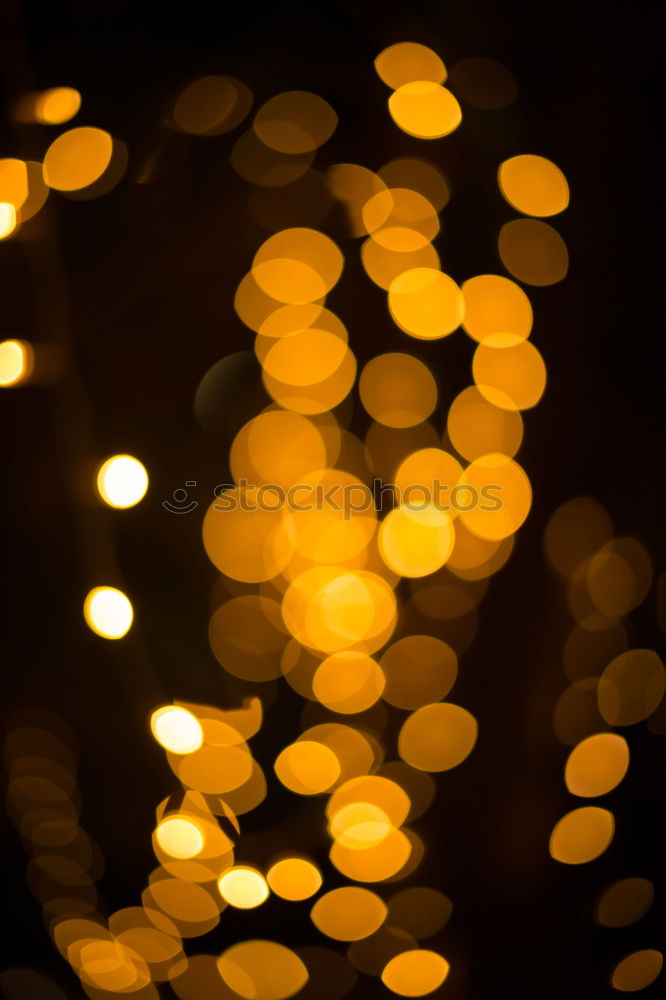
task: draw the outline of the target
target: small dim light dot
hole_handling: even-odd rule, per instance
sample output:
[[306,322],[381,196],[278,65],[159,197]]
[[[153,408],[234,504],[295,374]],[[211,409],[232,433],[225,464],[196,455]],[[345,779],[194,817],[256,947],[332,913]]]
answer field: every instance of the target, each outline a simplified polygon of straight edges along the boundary
[[151,730],[157,742],[168,751],[177,754],[189,754],[200,748],[203,741],[203,731],[200,723],[192,713],[178,706],[166,706],[155,711],[151,718]]
[[106,460],[99,470],[97,477],[97,486],[101,497],[110,506],[116,508],[126,508],[136,505],[145,495],[148,485],[148,476],[145,468],[139,460],[129,455],[116,455]]
[[231,906],[241,909],[250,909],[259,906],[268,898],[269,892],[268,884],[262,874],[251,867],[237,866],[227,870],[218,880],[218,888],[224,900]]
[[0,240],[4,239],[11,235],[16,228],[17,221],[16,216],[16,209],[14,204],[9,202],[0,202]]
[[15,386],[27,381],[32,371],[33,363],[33,351],[31,345],[23,341],[15,340],[7,340],[0,343],[0,387],[8,387]]
[[105,638],[118,639],[125,635],[131,626],[133,619],[133,611],[132,604],[124,593],[116,588],[102,586],[95,588],[88,593],[84,603],[84,615],[86,622],[93,632]]
[[198,825],[192,820],[181,817],[172,817],[160,823],[155,832],[156,839],[159,846],[169,856],[180,859],[187,859],[197,856],[202,850],[204,846],[204,837]]

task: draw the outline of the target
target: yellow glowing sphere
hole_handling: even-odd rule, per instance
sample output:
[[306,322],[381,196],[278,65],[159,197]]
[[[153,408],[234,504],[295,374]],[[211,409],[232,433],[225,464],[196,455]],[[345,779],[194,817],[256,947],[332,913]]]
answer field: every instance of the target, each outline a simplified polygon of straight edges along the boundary
[[32,372],[33,362],[33,350],[29,343],[18,340],[7,340],[0,343],[0,387],[10,387],[18,385],[26,381]]
[[390,312],[397,325],[409,335],[419,339],[430,340],[442,338],[453,332],[463,321],[465,304],[462,292],[456,283],[448,276],[435,268],[427,267],[415,267],[401,273],[390,283],[388,299]]
[[322,877],[318,868],[308,860],[298,857],[288,857],[282,859],[271,866],[267,874],[267,881],[270,888],[274,893],[284,899],[291,901],[299,901],[310,897],[318,891],[322,884]]
[[199,998],[226,995],[235,997],[239,996],[247,1000],[286,1000],[298,993],[309,979],[307,968],[296,953],[283,945],[267,940],[249,940],[234,945],[224,951],[217,962],[219,973],[225,985],[224,992],[220,993],[220,984],[214,984],[206,978],[204,988],[187,995]]
[[449,963],[438,953],[423,948],[402,952],[391,959],[384,968],[381,977],[383,983],[391,992],[401,996],[418,997],[426,995],[437,989],[445,980],[449,971]]
[[183,708],[173,705],[162,707],[154,712],[151,717],[151,730],[157,742],[169,752],[179,754],[189,754],[200,748],[203,742],[203,732],[199,720],[190,712]]
[[92,589],[86,597],[84,604],[84,615],[86,622],[93,632],[105,638],[118,639],[125,635],[131,627],[133,619],[133,610],[131,602],[123,592],[113,587],[100,586]]
[[400,86],[389,98],[389,111],[395,123],[407,134],[424,139],[435,139],[440,138],[454,131],[462,121],[462,113],[459,103],[451,91],[437,83],[426,81],[413,81]]
[[339,941],[351,941],[360,940],[375,932],[383,923],[387,914],[387,907],[381,898],[370,890],[355,886],[347,886],[330,891],[320,897],[311,910],[311,918],[316,927],[326,936]]
[[16,208],[13,203],[0,201],[0,240],[4,239],[11,235],[16,228],[17,223]]
[[72,119],[78,112],[81,106],[81,95],[78,90],[70,87],[55,87],[47,90],[38,95],[35,101],[35,117],[38,122],[45,124],[62,124]]
[[225,871],[218,880],[218,888],[223,899],[231,906],[241,909],[251,909],[260,905],[268,898],[269,888],[265,878],[259,871],[250,867],[242,866],[235,866]]
[[423,706],[412,712],[403,724],[398,739],[398,752],[403,760],[416,769],[431,772],[438,772],[450,769],[461,763],[472,752],[479,732],[476,720],[466,709],[452,703],[441,702]]
[[145,468],[139,460],[129,455],[124,454],[114,456],[106,460],[99,470],[97,477],[97,486],[101,497],[110,506],[116,508],[128,508],[137,504],[145,495],[148,485],[148,476]]
[[192,819],[181,817],[171,817],[160,823],[156,829],[155,834],[157,843],[162,850],[171,857],[178,859],[188,859],[197,856],[202,850],[204,846],[204,836],[199,826]]
[[519,211],[529,216],[548,217],[562,212],[569,205],[569,187],[563,172],[551,161],[543,157],[534,155],[519,155],[506,160],[499,166],[498,177],[500,189],[506,201]]
[[382,558],[388,567],[403,577],[422,577],[434,572],[445,564],[452,552],[455,540],[455,530],[451,516],[433,503],[429,503],[420,509],[405,505],[396,508],[389,513],[380,526],[379,537],[379,547]]

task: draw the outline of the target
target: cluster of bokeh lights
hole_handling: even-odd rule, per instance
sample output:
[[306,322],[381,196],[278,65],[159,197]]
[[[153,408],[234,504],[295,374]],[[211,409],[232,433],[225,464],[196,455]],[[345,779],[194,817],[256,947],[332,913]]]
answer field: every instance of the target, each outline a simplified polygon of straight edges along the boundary
[[[203,546],[219,575],[209,635],[212,652],[224,671],[256,686],[281,679],[305,702],[302,730],[263,767],[249,748],[264,719],[257,695],[232,710],[176,702],[154,710],[149,725],[174,775],[178,789],[158,806],[152,844],[157,862],[137,905],[103,918],[94,885],[93,850],[73,815],[74,773],[72,752],[46,724],[10,733],[15,811],[43,877],[38,892],[55,943],[92,998],[122,993],[152,1000],[166,980],[182,1000],[240,996],[249,1000],[286,1000],[322,974],[323,949],[300,949],[264,939],[235,943],[218,955],[185,955],[185,942],[211,932],[225,910],[254,910],[273,898],[306,907],[338,970],[323,998],[337,1000],[351,989],[358,973],[374,976],[398,996],[423,996],[438,990],[451,971],[439,937],[453,910],[447,896],[431,886],[394,886],[416,873],[428,847],[410,824],[427,810],[436,791],[434,776],[462,765],[475,748],[479,725],[469,710],[449,698],[488,583],[507,561],[533,501],[529,476],[516,460],[528,415],[546,390],[546,365],[532,338],[535,316],[526,287],[555,285],[568,273],[568,247],[550,221],[569,206],[569,186],[559,166],[540,155],[518,154],[497,165],[497,192],[517,215],[501,226],[496,251],[506,273],[455,278],[443,271],[436,245],[452,190],[436,161],[412,155],[391,160],[375,171],[354,162],[327,165],[325,192],[343,211],[367,278],[384,293],[387,312],[405,344],[359,365],[347,324],[326,302],[343,277],[346,253],[326,232],[303,225],[279,226],[258,246],[235,292],[234,311],[254,337],[254,355],[269,403],[236,430],[228,456],[234,485],[210,504],[203,521]],[[582,803],[558,819],[550,840],[550,854],[559,864],[585,864],[602,855],[614,837],[614,814],[591,801],[609,794],[627,774],[631,754],[626,737],[607,730],[648,719],[664,695],[665,673],[656,652],[627,648],[621,622],[652,585],[649,557],[635,539],[616,539],[591,500],[556,512],[545,537],[548,556],[566,581],[575,624],[565,653],[573,693],[555,709],[555,733],[572,748],[565,765],[565,788]],[[449,73],[440,56],[424,45],[402,41],[378,54],[374,69],[390,90],[387,113],[400,131],[433,149],[464,122],[461,104],[489,110],[510,105],[518,93],[511,73],[490,59],[466,60]],[[267,195],[296,184],[306,198],[313,159],[335,131],[339,118],[329,103],[314,93],[294,89],[266,100],[229,150],[231,166],[253,188],[252,212],[275,211]],[[42,163],[0,160],[0,239],[14,239],[55,190],[67,197],[100,197],[122,178],[127,152],[106,130],[82,124],[60,132],[45,149]],[[239,817],[261,805],[273,780],[308,805],[328,840],[326,857],[286,851],[266,859],[245,857]],[[191,82],[164,109],[165,128],[202,138],[233,132],[248,118],[255,98],[244,82],[211,74]],[[136,457],[119,453],[101,463],[94,484],[99,500],[120,514],[144,500],[149,474]],[[87,626],[102,638],[119,640],[131,629],[135,610],[124,591],[105,582],[91,588],[82,607]],[[444,424],[438,431],[431,419],[443,397],[428,347],[453,336],[469,340],[470,383],[447,402]],[[14,110],[16,120],[58,127],[79,114],[82,97],[70,87],[26,95]],[[604,926],[625,926],[649,907],[652,884],[637,877],[616,883],[599,900],[597,915]],[[0,344],[0,386],[29,383],[40,364],[39,346],[8,338]],[[626,956],[611,973],[617,990],[639,990],[659,975],[661,954],[649,949]],[[351,432],[347,406],[354,387],[370,425],[364,437]],[[407,603],[439,634],[405,634],[401,624]],[[400,500],[386,512],[374,503],[373,478],[393,487]],[[44,764],[26,765],[28,737],[44,742]],[[595,642],[606,658],[599,677],[585,673]],[[389,719],[397,720],[395,741],[385,736]],[[297,488],[299,506],[283,502]]]

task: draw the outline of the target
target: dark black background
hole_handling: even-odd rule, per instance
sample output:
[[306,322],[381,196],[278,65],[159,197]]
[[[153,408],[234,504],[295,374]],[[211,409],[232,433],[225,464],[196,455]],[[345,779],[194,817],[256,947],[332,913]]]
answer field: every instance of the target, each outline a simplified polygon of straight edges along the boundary
[[[436,943],[454,966],[441,994],[475,1000],[505,993],[520,998],[605,997],[612,965],[634,948],[661,946],[664,829],[656,813],[665,774],[660,738],[637,726],[628,731],[633,756],[629,777],[607,800],[617,819],[616,841],[602,859],[583,868],[559,866],[547,858],[548,831],[569,805],[561,777],[566,751],[552,734],[552,707],[567,683],[559,661],[568,621],[541,552],[544,524],[559,502],[588,492],[608,507],[619,534],[636,534],[663,570],[661,482],[663,400],[661,227],[656,213],[664,170],[656,158],[661,51],[655,4],[616,8],[564,3],[358,3],[260,8],[249,4],[3,3],[3,89],[9,103],[26,89],[63,84],[78,87],[85,103],[75,123],[99,125],[128,143],[128,175],[112,193],[96,201],[49,199],[42,238],[0,245],[1,336],[71,343],[75,363],[59,385],[2,392],[3,574],[7,588],[2,646],[8,709],[35,702],[57,709],[72,727],[80,744],[83,824],[101,844],[108,867],[101,887],[110,910],[135,904],[153,862],[150,841],[155,805],[174,788],[172,777],[146,726],[151,708],[173,697],[230,706],[244,691],[224,678],[206,643],[213,570],[200,543],[200,512],[225,474],[227,443],[203,435],[192,415],[192,396],[203,373],[224,354],[252,347],[252,337],[233,314],[233,293],[264,233],[246,216],[246,186],[228,166],[234,135],[193,141],[177,171],[152,185],[132,181],[157,134],[163,103],[190,79],[207,72],[230,73],[250,85],[258,104],[281,89],[311,89],[330,101],[340,116],[339,130],[320,156],[323,164],[350,159],[375,169],[395,155],[422,154],[440,162],[455,191],[438,241],[444,269],[457,279],[498,267],[495,233],[512,214],[496,193],[495,168],[504,157],[528,151],[551,157],[564,169],[572,190],[571,208],[554,222],[569,246],[572,267],[564,284],[530,293],[536,313],[535,340],[548,363],[549,387],[540,407],[525,414],[526,436],[520,458],[534,484],[534,507],[509,564],[494,580],[481,608],[479,634],[462,661],[454,696],[480,719],[480,741],[468,763],[441,778],[438,802],[417,826],[429,850],[415,881],[439,886],[454,900],[454,918]],[[475,54],[497,58],[513,71],[521,91],[517,105],[500,112],[466,111],[464,128],[432,149],[398,132],[386,112],[386,91],[371,63],[383,46],[408,38],[430,44],[448,64]],[[44,970],[74,998],[81,990],[52,946],[23,878],[25,858],[19,838],[9,826],[2,831],[6,964]],[[360,362],[385,349],[410,349],[388,320],[383,294],[362,277],[355,246],[334,213],[325,227],[343,246],[349,263],[331,302],[347,324]],[[241,823],[257,852],[299,836],[299,848],[324,844],[309,807],[273,788],[267,801]],[[95,461],[120,450],[141,456],[151,475],[150,492],[137,508],[119,513],[97,507],[87,485]],[[303,908],[273,902],[250,914],[225,915],[208,951],[248,936],[271,937],[293,945],[318,942]],[[601,887],[626,875],[643,875],[656,883],[656,903],[637,926],[614,931],[593,924],[591,910]],[[100,581],[123,585],[134,602],[137,623],[126,640],[108,644],[85,629],[80,611],[85,592]],[[251,747],[267,771],[278,747],[298,733],[298,698],[269,689],[266,725]],[[437,371],[444,400],[469,380],[470,345],[462,334],[416,351]],[[58,129],[14,129],[6,116],[0,153],[39,159]],[[199,513],[176,518],[160,506],[185,480],[198,480]],[[658,645],[653,594],[632,625],[636,645]],[[370,979],[361,980],[351,996],[385,995]]]

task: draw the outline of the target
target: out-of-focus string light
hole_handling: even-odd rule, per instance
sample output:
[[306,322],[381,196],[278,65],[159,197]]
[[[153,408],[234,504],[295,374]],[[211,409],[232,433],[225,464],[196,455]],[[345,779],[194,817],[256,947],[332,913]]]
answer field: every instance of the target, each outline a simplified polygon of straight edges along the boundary
[[111,161],[113,150],[113,140],[110,134],[103,129],[91,127],[80,127],[69,130],[57,137],[49,147],[44,158],[44,180],[50,188],[65,192],[77,191],[89,187],[101,178]]
[[54,87],[42,92],[35,97],[34,108],[35,119],[42,124],[62,124],[74,118],[80,109],[82,101],[80,92],[73,87]]
[[392,992],[400,996],[419,997],[434,992],[443,984],[449,972],[449,963],[436,952],[425,949],[415,949],[401,953],[390,960],[382,971],[381,978],[385,986]]
[[172,857],[180,859],[190,859],[200,854],[204,846],[204,838],[200,827],[192,819],[184,817],[171,817],[162,821],[156,829],[155,836],[158,844],[162,850]]
[[399,42],[386,48],[375,58],[374,65],[377,73],[384,82],[394,90],[412,81],[427,81],[440,84],[446,81],[447,71],[442,59],[431,49],[421,43],[409,42]]
[[218,888],[222,897],[229,905],[241,909],[252,909],[262,904],[269,897],[269,887],[263,875],[255,869],[243,866],[235,866],[222,874],[218,881]]
[[9,202],[0,201],[0,240],[4,240],[8,237],[15,231],[17,224],[16,208],[14,204]]
[[101,497],[109,506],[122,509],[131,507],[139,503],[145,494],[148,487],[148,476],[145,468],[139,460],[130,455],[123,454],[114,456],[106,460],[101,466],[97,475],[97,487]]
[[551,161],[543,157],[529,154],[511,157],[500,165],[498,175],[500,189],[506,201],[523,214],[540,217],[549,217],[560,213],[566,209],[569,203],[569,187],[563,172]]
[[25,341],[19,340],[5,340],[0,343],[0,387],[7,388],[21,385],[29,380],[33,369],[33,350],[32,345]]
[[150,723],[152,732],[158,743],[171,753],[182,754],[189,754],[199,749],[203,741],[203,731],[199,721],[189,710],[175,706],[165,706],[153,712]]
[[133,610],[131,602],[124,593],[116,588],[105,586],[100,586],[91,590],[86,597],[84,604],[84,615],[86,622],[92,631],[105,638],[112,639],[118,639],[124,636],[130,629],[133,619]]
[[403,85],[390,96],[388,104],[390,113],[395,123],[406,133],[421,139],[433,140],[447,136],[459,126],[462,120],[462,111],[454,95],[446,88],[436,83],[421,81],[414,81]]

